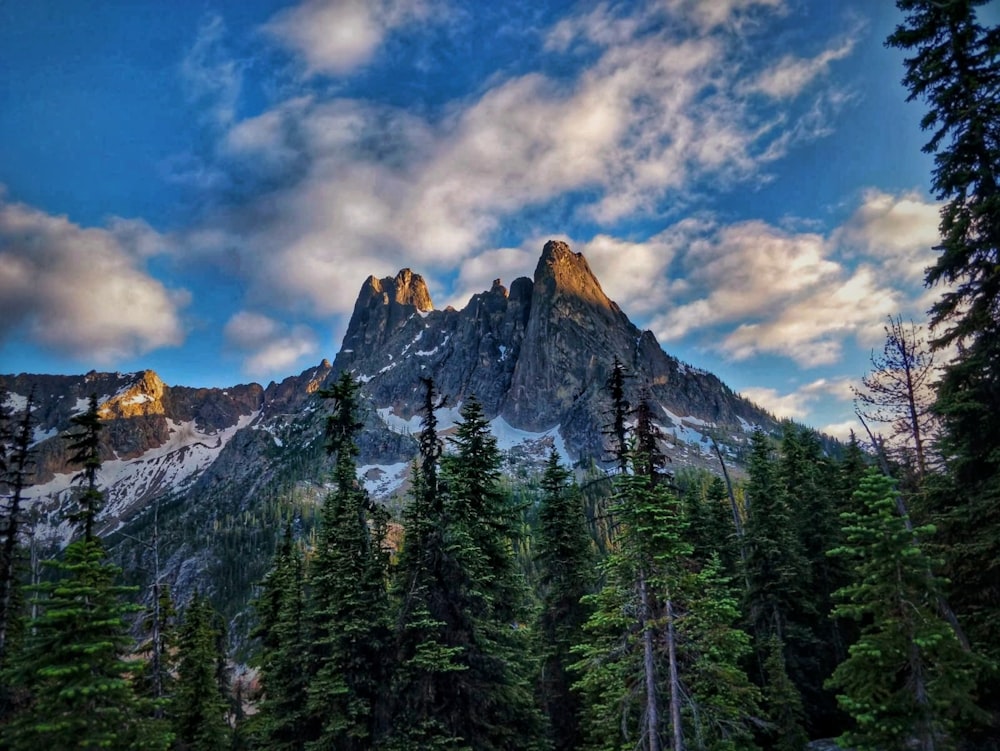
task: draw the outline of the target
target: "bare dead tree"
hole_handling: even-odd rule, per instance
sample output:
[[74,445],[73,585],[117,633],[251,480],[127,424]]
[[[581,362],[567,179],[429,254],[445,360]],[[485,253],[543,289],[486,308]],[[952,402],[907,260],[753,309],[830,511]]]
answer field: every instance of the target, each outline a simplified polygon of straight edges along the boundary
[[933,401],[932,382],[935,376],[934,356],[921,334],[921,328],[911,321],[904,325],[900,316],[890,317],[884,328],[886,339],[881,354],[871,353],[872,370],[862,378],[862,388],[854,388],[857,412],[869,421],[888,426],[883,447],[889,456],[903,465],[912,467],[919,483],[925,478],[932,459],[929,443],[938,432],[937,420],[931,409]]

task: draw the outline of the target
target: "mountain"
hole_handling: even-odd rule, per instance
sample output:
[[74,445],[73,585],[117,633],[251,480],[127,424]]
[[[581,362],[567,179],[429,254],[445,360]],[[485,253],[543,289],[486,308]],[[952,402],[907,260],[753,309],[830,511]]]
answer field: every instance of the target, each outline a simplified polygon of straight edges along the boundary
[[149,540],[154,512],[160,529],[162,567],[181,592],[196,585],[209,590],[232,615],[240,611],[269,562],[276,535],[287,521],[303,527],[312,523],[329,467],[322,442],[327,407],[316,393],[346,369],[362,383],[365,425],[360,442],[360,475],[374,496],[389,500],[403,492],[419,429],[423,379],[431,376],[446,402],[438,414],[443,432],[454,425],[461,403],[475,394],[491,419],[494,432],[513,462],[536,463],[555,445],[569,463],[608,463],[605,432],[609,419],[605,383],[616,357],[628,370],[627,396],[634,405],[643,395],[656,405],[667,440],[664,449],[676,466],[692,464],[718,468],[710,437],[736,465],[753,425],[776,431],[775,418],[733,392],[711,374],[684,364],[664,352],[651,332],[639,330],[601,288],[585,258],[560,241],[546,243],[532,278],[516,278],[507,289],[497,279],[489,290],[473,296],[464,310],[435,310],[423,278],[407,268],[382,280],[371,276],[362,285],[340,352],[329,362],[265,387],[253,384],[210,390],[167,385],[152,371],[127,374],[89,373],[83,376],[0,375],[16,412],[33,390],[37,461],[30,497],[36,540],[65,545],[72,531],[60,515],[74,492],[64,436],[72,416],[86,408],[88,396],[96,392],[104,421],[101,481],[109,500],[100,520],[121,562],[140,582],[150,566]]

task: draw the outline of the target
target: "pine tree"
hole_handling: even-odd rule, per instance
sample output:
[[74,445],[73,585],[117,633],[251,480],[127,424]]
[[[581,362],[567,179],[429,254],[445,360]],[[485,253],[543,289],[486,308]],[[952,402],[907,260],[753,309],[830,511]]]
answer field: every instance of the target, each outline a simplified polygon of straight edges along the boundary
[[303,556],[295,542],[289,525],[280,544],[271,570],[262,582],[260,595],[254,604],[258,617],[258,624],[252,635],[260,641],[259,665],[262,693],[257,713],[252,719],[250,733],[257,747],[274,751],[302,751],[309,736],[307,683],[308,647],[306,640],[306,627]]
[[639,748],[654,751],[668,746],[679,751],[687,746],[717,749],[752,748],[750,721],[758,714],[757,692],[739,665],[748,650],[749,638],[732,624],[738,616],[735,600],[720,574],[717,556],[712,556],[703,568],[695,564],[682,504],[671,491],[662,470],[663,461],[654,450],[657,431],[648,405],[637,410],[636,434],[625,472],[616,477],[614,511],[621,524],[613,551],[601,566],[606,582],[599,592],[584,599],[594,610],[586,625],[586,638],[574,651],[580,658],[575,667],[581,676],[577,684],[587,706],[584,714],[585,748],[606,750]]
[[99,415],[97,395],[92,394],[86,411],[71,418],[72,426],[79,428],[79,432],[69,435],[71,456],[68,462],[82,466],[81,471],[73,480],[83,480],[84,486],[75,499],[78,508],[67,516],[70,521],[80,526],[85,541],[91,541],[95,536],[94,526],[97,515],[103,506],[104,497],[97,484],[97,473],[102,465],[100,449],[101,445],[100,436],[103,427]]
[[787,670],[784,644],[777,634],[770,634],[763,646],[764,653],[762,667],[764,689],[763,694],[763,704],[768,722],[763,731],[765,747],[774,751],[800,751],[806,746],[808,736],[805,730],[806,718],[800,691],[790,678]]
[[836,466],[824,456],[818,435],[814,430],[789,423],[784,425],[778,471],[783,493],[790,507],[794,535],[800,542],[811,585],[804,599],[788,612],[795,626],[785,643],[787,656],[793,661],[794,675],[800,689],[810,730],[823,738],[836,731],[843,721],[832,694],[824,689],[823,682],[847,652],[837,619],[830,619],[833,592],[846,582],[846,573],[842,562],[826,554],[840,542],[839,510],[835,493],[838,479]]
[[394,748],[474,748],[483,750],[532,748],[544,744],[541,719],[532,697],[529,626],[533,616],[526,610],[526,588],[516,567],[510,542],[519,513],[498,486],[500,455],[478,402],[471,397],[462,408],[462,420],[452,440],[454,453],[441,459],[441,486],[435,485],[440,451],[433,414],[436,403],[429,381],[420,440],[422,459],[408,516],[397,587],[401,599]]
[[177,650],[177,679],[170,707],[178,751],[222,751],[229,748],[231,731],[227,721],[228,701],[219,684],[218,665],[226,656],[220,653],[220,626],[215,612],[208,600],[195,592],[185,611],[178,635]]
[[678,639],[681,656],[681,674],[687,694],[683,712],[689,748],[707,751],[748,751],[755,748],[753,727],[760,715],[760,692],[748,677],[742,665],[752,650],[749,636],[736,625],[740,618],[739,601],[724,573],[718,554],[712,554],[709,560],[695,572],[691,572],[685,584],[686,596],[678,623]]
[[501,456],[480,402],[471,395],[461,407],[461,421],[449,442],[453,450],[441,459],[447,541],[460,579],[459,601],[466,601],[472,620],[460,625],[469,632],[455,634],[468,645],[462,661],[469,667],[455,678],[462,692],[477,699],[467,709],[464,737],[472,740],[477,749],[522,749],[543,744],[542,719],[534,701],[531,679],[535,672],[529,628],[535,618],[530,609],[526,584],[517,566],[512,547],[520,512],[500,486]]
[[[958,354],[944,366],[934,410],[942,417],[941,455],[947,457],[947,476],[933,499],[939,546],[946,556],[945,573],[952,582],[951,601],[973,645],[990,657],[991,664],[1000,664],[1000,313],[1000,96],[1000,26],[983,26],[977,11],[988,0],[897,0],[897,7],[906,15],[886,43],[909,53],[903,80],[913,100],[924,100],[929,107],[920,125],[932,134],[923,151],[934,155],[933,188],[942,202],[939,255],[926,277],[927,286],[946,285],[930,312],[936,347],[955,345]],[[992,738],[1000,736],[1000,683],[995,672],[984,674],[979,681],[985,706],[993,713]]]
[[560,463],[558,453],[552,448],[541,482],[542,496],[540,501],[537,556],[541,571],[539,632],[543,655],[539,692],[542,706],[548,718],[553,747],[558,751],[576,749],[581,741],[581,705],[579,697],[570,687],[579,677],[572,667],[575,660],[570,649],[582,640],[582,630],[591,610],[580,601],[593,590],[595,564],[592,541],[587,531],[582,501],[577,486],[570,483],[570,473]]
[[469,668],[462,658],[466,648],[453,638],[464,618],[463,604],[457,590],[465,579],[454,565],[454,558],[446,542],[446,525],[438,474],[442,447],[437,431],[436,409],[441,405],[432,380],[426,379],[421,429],[418,439],[420,462],[414,466],[411,499],[404,521],[405,533],[395,579],[394,595],[398,601],[395,670],[392,683],[393,722],[387,747],[397,751],[412,749],[470,749],[473,741],[463,735],[463,708],[469,697],[459,697],[456,679]]
[[389,679],[386,669],[390,636],[387,585],[388,558],[385,545],[386,514],[372,502],[357,480],[357,435],[362,426],[358,419],[358,385],[345,370],[335,385],[322,395],[334,401],[333,412],[327,423],[328,451],[336,456],[334,486],[324,503],[317,549],[310,564],[309,577],[311,590],[309,609],[314,670],[308,689],[309,708],[318,728],[318,736],[308,747],[314,749],[370,749],[385,730],[385,718],[380,715],[384,692]]
[[835,614],[862,622],[860,639],[850,647],[849,658],[839,665],[828,683],[839,690],[838,700],[857,725],[842,737],[843,743],[860,751],[890,751],[916,748],[922,751],[935,751],[955,746],[954,722],[977,715],[971,701],[975,667],[972,656],[962,649],[952,628],[937,612],[939,582],[927,576],[933,564],[921,550],[914,536],[929,533],[929,528],[908,529],[905,519],[898,514],[892,480],[871,469],[855,495],[858,511],[843,513],[845,544],[831,553],[849,560],[854,572],[853,582],[838,591]]
[[[746,578],[748,584],[747,607],[765,705],[773,722],[778,716],[793,717],[801,705],[800,687],[809,680],[805,664],[812,637],[803,624],[813,615],[802,610],[811,600],[811,577],[810,566],[796,531],[797,527],[769,439],[759,430],[753,433],[746,495],[749,512],[746,528],[748,546]],[[774,652],[770,645],[772,638],[778,641],[782,656],[780,674],[766,669],[764,656]],[[789,675],[796,688],[796,696],[772,682],[776,679],[782,681]],[[792,653],[793,659],[787,660],[786,650]],[[791,701],[787,708],[780,704],[785,700]]]
[[[0,466],[0,488],[4,488],[7,497],[0,514],[0,610],[0,671],[6,665],[8,655],[16,649],[22,635],[23,620],[22,609],[24,602],[19,575],[23,562],[19,537],[23,513],[21,506],[23,492],[28,483],[28,475],[33,463],[33,448],[34,436],[32,410],[36,407],[33,388],[27,397],[23,415],[15,426],[7,426],[11,415],[0,412],[0,443],[3,456]],[[6,410],[6,394],[0,391],[0,410]],[[5,699],[0,695],[0,717],[4,712]],[[0,693],[6,692],[0,686]]]
[[140,706],[128,677],[135,665],[123,659],[132,643],[127,631],[126,615],[136,610],[122,603],[123,594],[135,590],[113,584],[121,570],[106,563],[104,547],[97,539],[76,541],[65,549],[63,560],[45,562],[55,573],[55,580],[37,585],[40,615],[32,624],[24,651],[18,656],[13,673],[15,686],[29,693],[30,703],[14,717],[2,736],[7,749],[33,751],[43,748],[166,748],[171,736],[158,724],[147,720],[148,713]]
[[99,443],[100,426],[96,397],[91,397],[89,411],[73,419],[84,431],[72,437],[73,461],[85,466],[78,478],[85,482],[79,511],[71,516],[79,525],[84,536],[67,547],[61,560],[43,562],[55,572],[53,578],[34,587],[39,616],[32,620],[25,646],[14,662],[11,672],[14,688],[26,694],[26,704],[4,729],[3,740],[10,749],[66,748],[165,749],[173,737],[162,722],[151,719],[152,710],[138,699],[130,678],[135,666],[124,659],[131,644],[125,617],[140,608],[124,604],[123,596],[136,590],[115,584],[122,571],[108,563],[102,541],[93,534],[94,518],[104,499],[95,479],[100,468]]

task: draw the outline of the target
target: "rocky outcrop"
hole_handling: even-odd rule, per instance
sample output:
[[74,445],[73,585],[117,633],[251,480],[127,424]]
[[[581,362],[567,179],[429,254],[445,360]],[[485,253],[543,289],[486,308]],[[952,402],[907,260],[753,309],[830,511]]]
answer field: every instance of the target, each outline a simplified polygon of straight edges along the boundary
[[415,313],[425,313],[434,309],[424,278],[408,269],[403,269],[394,277],[387,277],[380,279],[370,276],[364,283],[355,305],[354,311],[341,348],[356,351],[366,351],[383,346],[408,320]]
[[409,420],[420,410],[423,378],[432,376],[440,393],[455,407],[474,393],[490,417],[501,416],[512,426],[529,431],[545,431],[558,426],[568,448],[579,458],[606,459],[603,434],[607,416],[606,381],[616,357],[630,372],[628,399],[636,404],[642,390],[664,407],[661,417],[665,425],[672,422],[666,411],[702,422],[728,425],[735,433],[743,430],[740,420],[765,425],[773,424],[773,418],[731,392],[714,376],[686,366],[664,352],[650,331],[640,331],[604,292],[584,257],[562,242],[550,241],[544,247],[533,277],[513,280],[509,292],[497,278],[490,289],[474,296],[463,310],[433,311],[422,280],[406,268],[394,278],[368,279],[362,286],[334,371],[349,370],[364,384],[364,391],[376,410],[389,410],[394,417]]

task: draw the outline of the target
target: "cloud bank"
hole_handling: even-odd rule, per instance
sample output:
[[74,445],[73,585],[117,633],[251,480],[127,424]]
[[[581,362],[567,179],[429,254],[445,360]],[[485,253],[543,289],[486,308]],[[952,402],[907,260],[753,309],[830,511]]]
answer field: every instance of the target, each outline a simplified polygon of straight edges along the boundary
[[145,260],[166,248],[166,240],[142,222],[115,219],[104,228],[83,228],[60,216],[53,216],[19,203],[4,202],[0,196],[0,339],[25,335],[33,341],[56,352],[83,361],[106,365],[160,348],[180,345],[186,337],[180,311],[191,301],[186,290],[171,290],[151,275],[145,266]]

